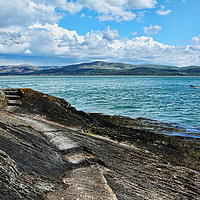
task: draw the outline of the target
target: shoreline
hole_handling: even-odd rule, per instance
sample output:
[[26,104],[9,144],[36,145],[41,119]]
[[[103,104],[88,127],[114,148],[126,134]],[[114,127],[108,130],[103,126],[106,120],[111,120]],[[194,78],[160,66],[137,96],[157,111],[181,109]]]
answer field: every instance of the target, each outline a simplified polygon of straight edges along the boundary
[[[86,113],[82,111],[78,111],[63,99],[29,89],[23,88],[16,90],[12,89],[1,92],[0,99],[1,104],[0,119],[0,168],[2,173],[0,198],[5,199],[12,199],[13,196],[19,200],[30,199],[44,200],[70,198],[77,198],[81,199],[83,194],[88,199],[102,199],[102,197],[108,200],[121,199],[147,199],[151,200],[160,199],[197,199],[200,195],[199,191],[200,179],[200,139],[188,138],[160,134],[160,131],[182,131],[177,127],[173,127],[166,123],[158,124],[157,121],[140,118],[136,120],[127,117],[103,115],[98,113]],[[12,95],[12,99],[15,92],[19,98],[15,107],[8,106],[2,92]]]
[[[159,121],[143,118],[138,118],[134,119],[127,117],[113,115],[107,115],[96,113],[87,113],[82,111],[78,111],[67,102],[63,99],[59,98],[30,89],[22,88],[17,90],[19,95],[21,99],[21,105],[11,112],[13,113],[30,114],[35,114],[43,116],[47,119],[76,129],[88,134],[92,134],[96,135],[105,136],[113,140],[120,142],[125,142],[131,144],[138,145],[141,149],[141,145],[148,149],[152,151],[158,151],[153,146],[159,146],[160,151],[159,155],[162,155],[162,153],[167,153],[166,156],[173,160],[173,162],[183,163],[186,161],[180,159],[178,156],[183,156],[184,153],[179,152],[179,148],[184,148],[184,151],[187,151],[187,148],[196,148],[191,145],[196,143],[200,146],[200,141],[199,134],[189,132],[182,127],[172,123],[159,122]],[[168,151],[168,146],[169,144],[173,146],[174,150],[178,157],[173,158]],[[188,136],[192,136],[192,134],[197,135],[197,137],[186,137]],[[166,141],[160,145],[160,141]],[[190,167],[194,165],[192,164]],[[196,167],[196,163],[194,166]]]
[[29,77],[34,76],[32,77],[39,76],[37,77],[45,76],[43,77],[50,76],[48,77],[56,76],[54,77],[59,76],[57,77],[62,76],[77,77],[121,77],[119,76],[124,77],[132,77],[130,76],[135,77],[200,77],[200,75],[193,76],[187,75],[165,75],[167,76],[163,75],[49,75],[51,74],[44,75],[46,74],[40,75],[22,75],[24,74],[20,75],[1,75],[0,73],[0,77],[21,77],[19,76],[24,77],[25,76]]

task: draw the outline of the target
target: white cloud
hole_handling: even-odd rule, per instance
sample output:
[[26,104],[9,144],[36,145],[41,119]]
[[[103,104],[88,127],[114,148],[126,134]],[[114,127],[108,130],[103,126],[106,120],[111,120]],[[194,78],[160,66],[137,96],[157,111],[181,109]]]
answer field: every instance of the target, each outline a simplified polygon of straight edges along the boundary
[[141,10],[155,7],[157,3],[156,0],[100,0],[102,1],[96,0],[83,0],[85,1],[79,0],[75,1],[57,0],[42,0],[44,1],[36,0],[0,0],[0,22],[1,28],[5,27],[16,26],[14,27],[21,26],[29,26],[35,23],[45,24],[47,23],[51,24],[58,23],[61,18],[62,18],[62,14],[56,11],[56,8],[66,11],[70,12],[72,14],[76,13],[80,11],[85,8],[87,8],[92,11],[96,11],[100,20],[103,21],[115,20],[119,22],[124,21],[132,20],[137,17],[133,10]]
[[69,2],[68,5],[62,6],[63,9],[67,10],[72,13],[78,12],[79,11],[84,8],[88,8],[89,10],[96,11],[99,15],[99,19],[102,21],[108,21],[115,20],[119,22],[120,21],[124,21],[133,20],[136,16],[133,12],[133,10],[141,10],[149,8],[154,8],[158,1],[154,0],[100,0],[102,1],[96,0],[89,0],[81,1],[83,0],[78,0],[75,2]]
[[116,30],[111,30],[110,27],[107,27],[105,31],[103,31],[103,39],[105,39],[111,41],[119,37],[118,31]]
[[28,32],[29,33],[33,34],[34,33],[29,40],[29,50],[36,55],[62,55],[63,52],[67,53],[66,50],[69,50],[74,44],[75,46],[79,43],[83,43],[83,36],[79,36],[76,32],[77,31],[70,31],[61,27],[58,27],[58,24],[50,25],[52,24],[47,24],[43,25],[39,24],[33,24],[35,25],[29,27]]
[[74,14],[82,10],[83,6],[83,5],[78,2],[66,2],[65,4],[61,6],[62,9],[66,11],[68,11],[72,14]]
[[85,17],[86,15],[82,13],[80,16],[81,17]]
[[150,27],[144,27],[143,30],[147,35],[153,35],[159,33],[160,30],[162,30],[162,26],[160,25],[154,25],[154,26],[150,24]]
[[192,51],[199,52],[199,57],[200,55],[200,34],[197,36],[192,38],[192,40],[193,44],[189,46],[188,47],[188,51],[191,52],[191,51],[194,52]]
[[158,10],[155,12],[159,15],[164,15],[162,16],[168,15],[172,12],[169,8],[169,10],[165,10],[165,8],[162,4],[160,10]]
[[[132,9],[142,9],[151,8],[156,7],[154,6],[158,3],[157,2],[156,0],[128,0],[127,4],[127,8],[128,7]],[[121,0],[117,0],[119,1]]]
[[[29,63],[27,60],[30,56],[32,61],[41,64],[53,64],[61,65],[73,62],[88,62],[92,60],[105,60],[114,62],[141,63],[155,63],[176,65],[180,66],[193,65],[200,65],[200,61],[199,57],[200,53],[200,34],[192,39],[193,44],[185,47],[165,45],[156,41],[151,37],[147,37],[143,36],[139,37],[134,37],[131,39],[120,37],[118,31],[109,27],[108,27],[103,31],[91,31],[82,36],[75,31],[70,31],[60,27],[56,24],[35,24],[26,29],[22,28],[13,34],[18,35],[17,39],[20,44],[9,45],[3,42],[6,36],[1,30],[0,39],[0,54],[5,56],[2,59],[4,63],[6,59],[6,55],[12,55],[13,59],[25,56],[19,60],[13,60],[17,63],[23,63],[23,58],[25,63]],[[14,63],[12,59],[10,59],[9,63]],[[12,35],[11,29],[10,34]]]
[[60,19],[58,15],[55,11],[55,7],[53,7],[50,3],[49,5],[45,5],[41,3],[37,3],[37,5],[34,1],[28,0],[8,0],[10,1],[5,0],[1,0],[0,3],[0,21],[1,27],[16,26],[25,26],[30,25],[33,23],[37,23],[35,22],[40,21],[40,23],[54,23]]
[[193,43],[196,45],[200,45],[200,34],[197,36],[192,38]]
[[32,54],[32,52],[28,49],[23,53],[26,54]]
[[108,14],[110,15],[104,14],[99,16],[99,20],[102,21],[112,21],[116,20],[118,22],[124,21],[128,21],[133,20],[136,16],[135,14],[129,11],[130,12],[124,12],[122,11],[117,14],[115,15]]

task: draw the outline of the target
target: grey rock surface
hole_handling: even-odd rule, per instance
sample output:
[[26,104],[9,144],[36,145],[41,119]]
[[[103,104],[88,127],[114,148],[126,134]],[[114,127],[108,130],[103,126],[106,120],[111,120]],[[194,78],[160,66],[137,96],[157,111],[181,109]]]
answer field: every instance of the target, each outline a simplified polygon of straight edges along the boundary
[[[34,199],[59,200],[68,199],[73,200],[77,199],[88,200],[93,199],[98,200],[102,199],[111,200],[148,199],[152,200],[159,199],[167,199],[171,200],[178,199],[200,199],[199,140],[195,140],[177,137],[164,136],[157,132],[148,131],[144,126],[154,126],[153,122],[146,122],[141,125],[140,120],[136,121],[126,118],[98,115],[100,114],[90,114],[81,112],[70,106],[66,101],[44,94],[31,90],[22,89],[22,105],[12,114],[1,109],[0,113],[0,199],[4,200],[25,199]],[[160,127],[156,124],[157,128],[160,132]],[[140,126],[135,127],[138,122]]]

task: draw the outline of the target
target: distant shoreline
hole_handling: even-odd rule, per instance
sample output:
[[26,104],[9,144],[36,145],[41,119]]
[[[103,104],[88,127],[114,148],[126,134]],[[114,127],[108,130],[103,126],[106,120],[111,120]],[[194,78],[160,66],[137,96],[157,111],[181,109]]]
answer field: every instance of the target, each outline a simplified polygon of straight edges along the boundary
[[181,67],[161,65],[146,64],[140,65],[134,65],[123,63],[112,63],[97,61],[93,62],[62,66],[40,66],[20,65],[0,66],[0,76],[20,76],[24,75],[29,76],[200,76],[200,66],[195,66]]
[[48,77],[46,76],[52,77],[56,77],[60,76],[62,77],[66,76],[71,77],[200,77],[200,75],[190,75],[192,76],[188,75],[52,75],[48,74],[46,75],[0,75],[0,77]]

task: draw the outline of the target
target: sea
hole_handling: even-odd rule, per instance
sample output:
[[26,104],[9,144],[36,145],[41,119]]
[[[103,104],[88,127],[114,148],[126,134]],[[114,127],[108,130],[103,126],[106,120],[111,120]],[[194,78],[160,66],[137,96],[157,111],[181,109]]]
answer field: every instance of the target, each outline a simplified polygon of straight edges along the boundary
[[0,76],[0,88],[29,88],[58,97],[63,98],[78,110],[94,113],[101,113],[105,114],[127,116],[133,118],[143,117],[144,118],[157,120],[161,122],[165,122],[177,124],[181,126],[186,127],[197,133],[200,133],[200,88],[194,88],[189,86],[192,85],[200,86],[200,77],[171,77],[127,76]]

